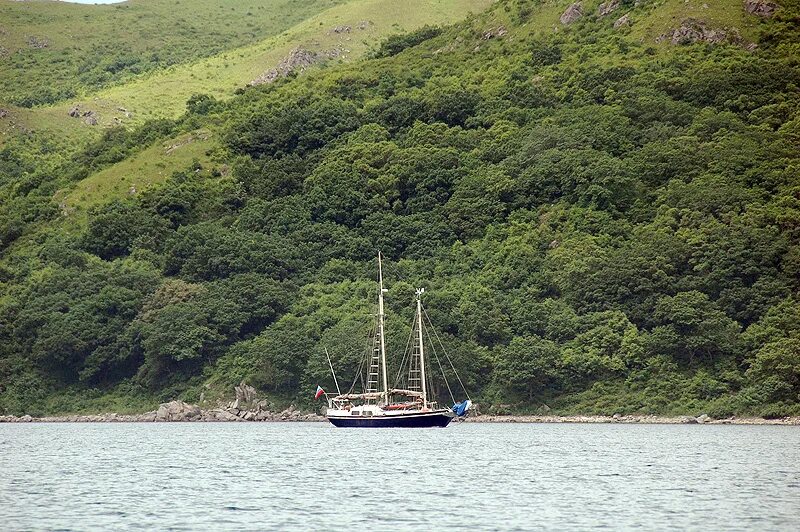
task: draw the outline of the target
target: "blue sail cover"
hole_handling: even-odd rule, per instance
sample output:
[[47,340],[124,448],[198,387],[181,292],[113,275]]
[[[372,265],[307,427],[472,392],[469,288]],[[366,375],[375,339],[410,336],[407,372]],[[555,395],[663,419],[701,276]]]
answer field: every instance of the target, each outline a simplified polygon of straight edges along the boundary
[[472,404],[470,400],[466,400],[461,402],[460,402],[453,405],[452,410],[457,416],[462,417],[466,414]]

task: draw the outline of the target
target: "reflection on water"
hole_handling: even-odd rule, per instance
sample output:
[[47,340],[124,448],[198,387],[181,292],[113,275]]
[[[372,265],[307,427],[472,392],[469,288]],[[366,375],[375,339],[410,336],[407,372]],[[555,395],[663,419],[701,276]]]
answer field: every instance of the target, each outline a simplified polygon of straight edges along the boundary
[[141,424],[0,424],[0,522],[5,530],[52,529],[191,529],[260,530],[461,528],[498,529],[567,529],[608,528],[755,530],[800,530],[800,427],[762,426],[507,424],[458,424],[445,429],[336,429],[324,423],[225,423]]

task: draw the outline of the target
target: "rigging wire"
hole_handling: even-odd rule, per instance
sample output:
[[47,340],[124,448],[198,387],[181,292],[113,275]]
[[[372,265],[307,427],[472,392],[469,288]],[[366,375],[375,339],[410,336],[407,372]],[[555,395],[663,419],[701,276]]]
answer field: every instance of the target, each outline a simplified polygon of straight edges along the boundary
[[[427,334],[431,347],[433,353],[441,372],[442,376],[451,398],[454,405],[456,402],[454,395],[448,381],[443,367],[439,358],[432,338],[429,332],[426,327],[425,331]],[[433,329],[432,323],[431,325],[429,319],[428,321],[430,325],[429,329]]]
[[472,401],[468,392],[456,370],[452,361],[445,348],[443,343],[440,338],[430,319],[424,306],[422,306],[422,310],[429,324],[435,335],[438,342],[439,342],[443,352],[448,361],[468,400]]
[[[393,387],[397,388],[401,382],[401,378],[406,361],[409,357],[410,351],[410,346],[413,338],[414,332],[414,325],[412,321],[412,324],[408,339],[403,353],[404,353],[400,363],[398,367],[399,368],[397,373]],[[415,318],[414,322],[417,320]]]

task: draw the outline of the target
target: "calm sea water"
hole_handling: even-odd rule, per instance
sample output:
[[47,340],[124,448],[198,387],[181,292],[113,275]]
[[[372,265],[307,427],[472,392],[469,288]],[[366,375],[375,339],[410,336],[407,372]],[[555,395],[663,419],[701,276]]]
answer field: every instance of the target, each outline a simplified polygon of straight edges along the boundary
[[480,529],[591,529],[800,530],[800,427],[762,426],[506,424],[458,424],[445,429],[337,429],[322,423],[224,423],[140,424],[0,424],[0,527],[4,530],[104,530],[149,529],[211,530]]

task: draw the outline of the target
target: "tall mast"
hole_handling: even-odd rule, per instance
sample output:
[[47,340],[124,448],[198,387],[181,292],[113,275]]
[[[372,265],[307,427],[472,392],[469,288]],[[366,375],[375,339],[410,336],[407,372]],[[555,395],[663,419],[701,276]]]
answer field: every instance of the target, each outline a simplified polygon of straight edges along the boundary
[[418,330],[419,352],[420,370],[423,404],[423,408],[427,408],[427,384],[425,370],[425,364],[423,340],[423,325],[422,316],[421,297],[424,292],[424,288],[419,288],[416,290],[417,300],[417,310]]
[[379,250],[378,255],[379,283],[379,310],[378,308],[379,322],[380,348],[382,371],[383,390],[386,403],[388,403],[388,384],[386,358],[384,334],[384,304],[383,295],[386,290],[383,286],[382,273],[381,254]]

